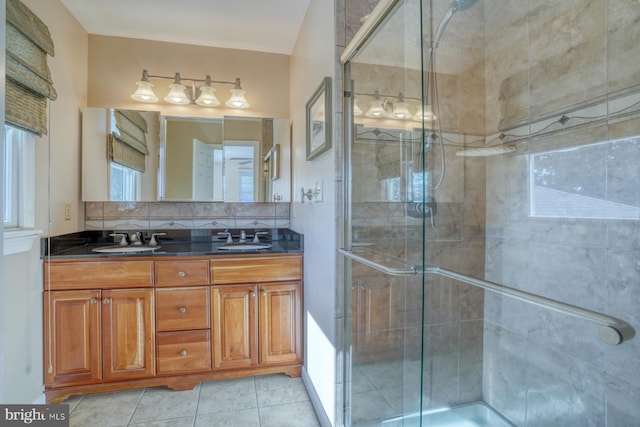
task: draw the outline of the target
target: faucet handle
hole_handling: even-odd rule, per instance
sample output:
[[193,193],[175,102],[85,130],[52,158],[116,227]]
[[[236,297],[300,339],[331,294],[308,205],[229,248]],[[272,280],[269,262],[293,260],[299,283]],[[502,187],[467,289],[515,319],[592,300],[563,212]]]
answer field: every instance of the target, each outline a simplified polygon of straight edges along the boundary
[[121,246],[126,246],[128,245],[127,238],[127,234],[125,233],[112,233],[108,235],[111,237],[121,237],[121,241],[120,239],[119,244]]
[[230,244],[234,242],[233,241],[232,237],[231,232],[219,232],[216,234],[224,236],[226,235],[227,237],[226,244]]
[[150,240],[148,244],[150,246],[156,246],[158,245],[158,241],[156,238],[156,236],[164,236],[168,233],[162,232],[158,233],[152,233],[151,239]]
[[257,231],[254,233],[254,237],[252,243],[260,243],[259,235],[267,235],[270,233],[266,231]]

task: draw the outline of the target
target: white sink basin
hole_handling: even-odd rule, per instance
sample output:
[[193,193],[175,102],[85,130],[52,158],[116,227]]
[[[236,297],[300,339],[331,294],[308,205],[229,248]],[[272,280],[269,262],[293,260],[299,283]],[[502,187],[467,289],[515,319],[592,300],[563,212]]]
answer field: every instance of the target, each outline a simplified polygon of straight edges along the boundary
[[218,248],[219,250],[236,251],[246,251],[253,250],[268,249],[272,247],[272,245],[267,243],[240,243],[234,244],[224,245]]
[[93,252],[104,253],[137,253],[142,252],[153,251],[160,248],[162,246],[109,246],[97,248],[92,249]]

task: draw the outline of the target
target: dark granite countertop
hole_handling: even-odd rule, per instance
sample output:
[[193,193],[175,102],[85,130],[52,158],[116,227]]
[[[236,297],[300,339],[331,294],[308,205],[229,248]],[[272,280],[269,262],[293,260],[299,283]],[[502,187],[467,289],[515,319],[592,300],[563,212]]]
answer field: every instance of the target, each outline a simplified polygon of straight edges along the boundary
[[[241,229],[208,229],[204,230],[151,230],[85,231],[46,238],[41,238],[41,258],[118,258],[125,257],[130,258],[156,256],[189,256],[263,254],[303,253],[303,235],[288,229],[257,230],[245,229],[247,240],[250,244],[255,231],[267,231],[269,235],[260,235],[260,242],[272,244],[272,248],[246,251],[231,251],[220,249],[225,243],[225,238],[216,233],[226,231],[232,232],[233,239],[236,243],[240,235]],[[152,251],[129,253],[96,253],[92,249],[110,246],[119,246],[109,234],[116,233],[127,233],[129,236],[138,231],[143,233],[145,244],[150,238],[152,233],[167,233],[167,236],[158,236],[159,248]]]

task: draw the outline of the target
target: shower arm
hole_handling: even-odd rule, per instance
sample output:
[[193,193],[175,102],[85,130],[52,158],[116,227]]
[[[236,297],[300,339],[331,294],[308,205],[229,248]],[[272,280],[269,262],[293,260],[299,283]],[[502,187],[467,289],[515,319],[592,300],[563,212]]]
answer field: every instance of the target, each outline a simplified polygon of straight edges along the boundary
[[[415,276],[419,273],[432,274],[453,279],[473,286],[487,290],[547,309],[595,323],[601,325],[600,337],[608,345],[618,345],[633,338],[635,334],[634,328],[625,321],[605,314],[555,300],[488,281],[480,279],[435,266],[428,266],[421,268],[404,262],[405,268],[397,268],[389,267],[371,260],[365,256],[357,255],[351,250],[338,249],[338,252],[347,258],[354,260],[389,275],[400,276]],[[358,252],[368,252],[363,248],[358,248]],[[376,253],[379,257],[381,254]]]

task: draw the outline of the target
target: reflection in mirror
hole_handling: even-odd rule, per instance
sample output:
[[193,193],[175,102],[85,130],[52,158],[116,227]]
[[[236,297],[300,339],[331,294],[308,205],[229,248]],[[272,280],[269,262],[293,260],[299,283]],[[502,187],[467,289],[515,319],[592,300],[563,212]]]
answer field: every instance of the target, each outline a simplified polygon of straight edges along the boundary
[[159,137],[159,114],[155,112],[94,108],[84,108],[83,113],[82,144],[82,201],[148,201],[157,199],[157,180]]
[[223,119],[200,119],[176,117],[161,117],[160,177],[159,186],[160,200],[175,201],[195,200],[210,201],[223,201],[223,171],[222,158],[223,136]]
[[[133,168],[124,161],[112,161],[108,156],[128,158],[129,148],[123,149],[120,140],[128,138],[118,126],[114,109],[86,108],[83,112],[82,173],[82,201],[233,201],[290,201],[291,189],[290,168],[290,124],[288,119],[241,118],[237,117],[212,118],[172,117],[153,112],[131,111],[144,117],[147,124],[145,135],[147,154],[135,154]],[[134,166],[143,163],[143,167]]]
[[252,202],[258,200],[258,195],[260,171],[255,162],[256,156],[260,145],[259,141],[233,141],[229,140],[224,142],[224,173],[225,177],[224,194],[224,200],[230,202]]

